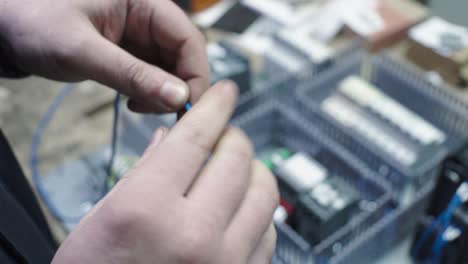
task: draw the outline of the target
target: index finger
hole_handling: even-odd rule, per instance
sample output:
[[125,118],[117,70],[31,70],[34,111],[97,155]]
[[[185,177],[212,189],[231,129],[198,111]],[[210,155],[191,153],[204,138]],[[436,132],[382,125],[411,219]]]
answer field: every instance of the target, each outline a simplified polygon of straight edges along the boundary
[[210,84],[210,70],[205,45],[204,37],[182,10],[172,1],[164,1],[164,8],[161,8],[161,1],[155,1],[152,10],[153,13],[152,20],[151,34],[155,42],[164,49],[172,51],[177,56],[176,63],[175,74],[187,83],[190,88],[190,100],[193,104],[198,101],[203,93],[207,90]]
[[201,169],[209,157],[224,131],[234,109],[238,91],[237,87],[232,81],[222,81],[211,88],[202,96],[199,102],[188,112],[183,117],[174,127],[161,144],[152,153],[148,153],[140,168],[152,174],[144,173],[140,174],[145,178],[145,184],[149,184],[152,186],[160,186],[166,189],[170,189],[179,194],[185,195]]

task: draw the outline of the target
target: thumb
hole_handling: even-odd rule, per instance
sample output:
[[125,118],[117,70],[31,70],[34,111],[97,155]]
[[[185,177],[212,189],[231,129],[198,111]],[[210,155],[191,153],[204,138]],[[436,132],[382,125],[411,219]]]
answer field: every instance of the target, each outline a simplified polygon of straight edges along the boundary
[[79,72],[86,78],[94,80],[111,87],[128,96],[135,101],[147,107],[151,107],[156,112],[163,112],[180,110],[189,97],[189,89],[185,82],[163,70],[155,66],[141,60],[132,55],[115,44],[96,33],[95,35],[87,40],[79,51],[80,54],[76,54],[73,56],[78,57],[75,70]]

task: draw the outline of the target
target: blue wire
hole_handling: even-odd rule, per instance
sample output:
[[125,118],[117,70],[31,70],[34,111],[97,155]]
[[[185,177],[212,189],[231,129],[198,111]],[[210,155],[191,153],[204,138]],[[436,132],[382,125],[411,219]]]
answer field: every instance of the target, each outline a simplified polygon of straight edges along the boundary
[[[38,125],[34,133],[30,153],[30,165],[32,173],[32,178],[39,195],[51,213],[58,221],[63,222],[68,221],[75,222],[80,220],[81,216],[71,217],[63,215],[53,203],[50,197],[44,187],[41,176],[39,174],[38,167],[39,161],[38,154],[38,150],[41,143],[42,135],[59,107],[67,95],[72,91],[73,85],[71,84],[66,84],[55,98],[54,100],[40,120]],[[120,94],[117,94],[114,103],[114,113],[111,144],[111,154],[107,171],[109,175],[114,162],[117,150],[117,141],[120,99]],[[108,192],[107,177],[104,186],[104,194]]]
[[442,233],[444,228],[445,224],[450,217],[454,208],[455,200],[455,198],[459,196],[455,194],[455,195],[450,202],[449,205],[446,210],[439,215],[430,225],[430,226],[426,228],[424,232],[420,237],[415,246],[413,254],[415,256],[417,256],[423,245],[429,237],[432,232],[435,231],[438,226],[442,226]]
[[449,205],[449,209],[446,214],[445,214],[441,220],[442,226],[441,230],[438,235],[433,245],[432,250],[434,257],[436,261],[440,259],[442,255],[442,250],[446,243],[446,242],[443,237],[443,235],[448,227],[450,226],[450,224],[452,217],[454,211],[463,203],[459,196],[455,195],[452,199]]
[[432,232],[436,230],[437,227],[441,227],[438,235],[435,242],[432,247],[432,250],[435,255],[440,254],[443,246],[443,234],[449,225],[450,224],[453,212],[463,203],[456,191],[455,193],[446,209],[426,228],[416,243],[412,254],[414,257],[418,256],[419,252],[426,241],[429,237]]
[[448,241],[443,238],[443,233],[444,233],[446,229],[443,229],[439,235],[438,236],[435,243],[434,244],[432,249],[434,262],[439,264],[442,256],[443,247],[444,248]]
[[[30,164],[33,182],[41,198],[51,213],[58,221],[63,222],[68,221],[75,222],[80,220],[81,216],[73,217],[62,215],[56,206],[52,202],[50,197],[45,189],[40,175],[38,169],[39,160],[38,155],[38,149],[41,143],[42,135],[59,107],[67,95],[72,91],[73,85],[71,84],[66,84],[55,98],[54,100],[40,120],[38,125],[34,133],[30,153]],[[107,170],[109,176],[114,162],[117,149],[117,141],[120,99],[120,94],[117,94],[114,103],[114,113],[111,143],[111,154]],[[104,194],[108,192],[107,177],[104,183]]]
[[41,176],[39,174],[38,163],[39,165],[38,151],[41,141],[43,133],[47,127],[55,113],[67,95],[72,91],[73,85],[71,84],[65,84],[63,87],[54,99],[52,103],[49,107],[46,112],[41,118],[35,130],[33,135],[32,142],[30,150],[30,157],[29,161],[32,175],[32,180],[35,187],[39,195],[49,210],[53,217],[54,217],[61,222],[68,221],[76,221],[80,219],[79,217],[70,217],[62,215],[55,205],[53,203],[50,197],[44,187]]
[[[65,98],[72,90],[73,86],[72,84],[65,84],[61,90],[54,99],[52,103],[49,107],[46,112],[41,118],[34,132],[30,152],[30,161],[29,159],[32,175],[33,183],[39,195],[54,218],[61,222],[69,221],[72,222],[80,221],[81,216],[73,217],[62,215],[58,209],[53,203],[50,197],[44,187],[38,168],[39,161],[38,154],[38,150],[41,143],[43,133],[48,126],[55,113]],[[111,141],[111,153],[109,163],[107,169],[107,176],[111,175],[111,172],[117,151],[118,127],[120,111],[120,102],[121,96],[118,92],[113,103],[114,112]],[[109,187],[107,182],[109,177],[105,177],[103,192],[104,196],[108,191]],[[189,111],[192,106],[190,103],[185,103],[185,110]]]
[[114,110],[113,124],[112,127],[111,146],[111,150],[110,157],[107,169],[107,177],[105,177],[103,185],[103,191],[102,196],[105,196],[106,194],[109,190],[108,180],[111,176],[112,168],[114,164],[115,158],[117,151],[118,126],[119,121],[120,109],[120,100],[121,96],[118,92],[115,98],[113,106]]

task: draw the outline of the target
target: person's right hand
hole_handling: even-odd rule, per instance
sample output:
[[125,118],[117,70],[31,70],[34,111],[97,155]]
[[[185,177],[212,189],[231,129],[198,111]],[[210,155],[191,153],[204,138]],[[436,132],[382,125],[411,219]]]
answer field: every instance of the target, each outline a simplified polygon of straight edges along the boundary
[[223,81],[207,91],[197,104],[182,118],[170,132],[164,129],[159,129],[141,159],[104,199],[96,206],[70,235],[58,251],[52,263],[165,263],[170,264],[189,263],[218,264],[223,263],[250,264],[270,263],[277,237],[272,222],[272,216],[279,199],[276,182],[270,172],[259,162],[255,161],[251,143],[238,128],[225,128],[235,106],[237,90],[234,84]]

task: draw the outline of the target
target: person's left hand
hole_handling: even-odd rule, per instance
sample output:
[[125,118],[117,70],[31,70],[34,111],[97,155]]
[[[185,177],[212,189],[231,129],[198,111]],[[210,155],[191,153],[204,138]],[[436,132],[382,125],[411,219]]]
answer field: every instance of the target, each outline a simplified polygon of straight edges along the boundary
[[130,109],[139,112],[172,112],[180,109],[188,99],[194,104],[209,86],[209,67],[202,34],[198,31],[181,9],[173,1],[167,0],[35,0],[0,0],[0,35],[13,50],[15,61],[21,70],[53,79],[64,81],[78,81],[90,79],[100,82],[113,88],[130,97],[129,105]]

